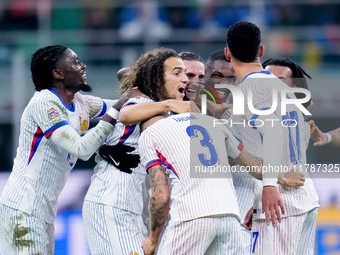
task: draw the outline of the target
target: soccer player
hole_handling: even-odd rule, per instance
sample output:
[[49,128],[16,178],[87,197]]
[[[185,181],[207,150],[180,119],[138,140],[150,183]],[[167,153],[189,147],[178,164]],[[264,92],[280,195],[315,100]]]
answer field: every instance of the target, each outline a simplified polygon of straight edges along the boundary
[[[215,88],[216,92],[219,94],[222,104],[214,104],[211,100],[207,101],[207,108],[211,115],[217,118],[224,118],[231,112],[226,109],[232,108],[232,97],[230,97],[230,90],[223,88],[216,88],[215,85],[218,84],[228,84],[235,85],[236,79],[235,73],[233,69],[232,64],[226,58],[223,50],[219,50],[214,52],[210,54],[205,64],[206,70],[206,83],[211,86]],[[213,92],[212,94],[218,103],[218,99]],[[210,99],[210,97],[207,98]]]
[[[79,90],[89,91],[90,87],[86,82],[86,65],[80,62],[76,53],[69,48],[61,45],[54,45],[39,49],[32,55],[31,62],[32,79],[37,91],[28,104],[22,114],[18,149],[11,174],[0,198],[0,253],[8,255],[13,254],[54,254],[54,220],[56,216],[58,196],[63,188],[70,171],[75,165],[78,158],[88,160],[95,151],[101,146],[109,132],[113,129],[119,112],[112,107],[105,115],[107,105],[102,99],[92,96],[79,94]],[[97,125],[87,133],[90,118],[103,116]]]
[[203,61],[201,57],[195,53],[191,52],[180,52],[179,55],[183,61],[186,68],[185,72],[188,78],[188,81],[185,90],[185,95],[183,100],[191,100],[195,101],[199,92],[199,89],[202,85],[199,83],[204,83],[205,71],[205,69]]
[[[157,122],[143,131],[139,141],[141,158],[145,165],[148,172],[153,193],[150,200],[151,226],[151,232],[149,238],[143,241],[143,249],[146,255],[153,254],[159,242],[159,237],[168,214],[170,214],[170,221],[162,238],[158,254],[247,254],[240,239],[241,229],[238,208],[230,173],[222,174],[222,178],[211,177],[205,178],[196,173],[191,172],[195,167],[222,166],[229,166],[227,153],[224,140],[228,138],[228,156],[235,158],[240,154],[239,142],[230,135],[229,131],[224,126],[213,128],[213,118],[209,116],[191,114],[180,114],[171,116]],[[168,187],[167,174],[171,183],[171,196]],[[205,150],[200,141],[201,142],[210,149]]]
[[[230,61],[226,59],[224,49],[211,53],[205,65],[206,67],[206,83],[213,85],[218,84],[230,84],[235,85],[236,81],[236,77],[235,72]],[[236,164],[235,168],[237,171],[232,172],[232,178],[235,189],[240,212],[241,224],[243,225],[246,216],[249,210],[253,205],[253,181],[248,174],[240,171],[240,166]],[[216,108],[221,104],[214,105],[215,109],[219,110],[215,114],[216,117],[230,122],[232,114],[232,97],[230,91],[227,89],[216,89],[219,94],[223,103],[227,107],[222,107]],[[251,239],[251,232],[243,226],[242,228],[242,234],[244,241],[250,251]],[[233,135],[238,139],[240,139],[239,135],[235,126],[227,125]],[[208,104],[208,110],[210,105]]]
[[[294,87],[306,89],[308,90],[308,87],[306,77],[311,78],[300,66],[288,57],[277,57],[275,58],[271,58],[265,61],[262,65],[265,70],[270,72],[279,78],[284,82],[290,87]],[[303,104],[304,107],[310,111],[313,104],[311,98],[309,101]],[[295,93],[296,98],[303,98],[306,96],[301,93]]]
[[[264,47],[260,45],[261,39],[260,30],[256,25],[249,22],[237,22],[228,29],[227,36],[227,47],[225,51],[226,58],[230,60],[240,83],[237,87],[241,89],[245,99],[244,115],[233,115],[236,123],[247,123],[243,125],[238,125],[238,131],[245,147],[252,155],[263,157],[263,167],[270,169],[274,167],[281,168],[295,165],[302,171],[306,162],[306,150],[308,145],[309,129],[300,110],[294,105],[288,105],[285,113],[281,117],[280,99],[277,94],[273,96],[273,89],[279,92],[283,89],[287,89],[287,85],[262,67],[260,60],[264,52]],[[277,185],[277,171],[268,171],[263,173],[262,182],[256,181],[254,190],[255,194],[253,220],[252,224],[253,240],[252,252],[259,254],[277,254],[281,253],[300,254],[313,254],[318,202],[318,197],[311,179],[307,178],[304,186],[297,189],[291,188],[288,191]],[[272,106],[274,101],[279,102],[273,112]],[[254,110],[262,111],[263,114],[253,114]],[[289,98],[295,98],[294,93],[288,93]],[[249,94],[252,99],[252,105],[248,102]],[[277,225],[277,221],[282,222]],[[296,125],[292,125],[293,121]]]
[[[210,54],[205,64],[206,70],[206,82],[213,85],[218,84],[231,84],[235,86],[236,80],[235,72],[229,60],[226,59],[225,55],[223,50],[219,50]],[[230,93],[229,89],[216,89],[217,93],[218,92],[222,102],[225,102]]]
[[[241,230],[239,213],[234,189],[231,178],[231,170],[228,160],[228,156],[240,164],[255,167],[250,172],[257,178],[261,177],[260,171],[261,159],[254,157],[245,151],[242,151],[243,147],[233,136],[224,125],[214,125],[216,118],[195,113],[185,113],[167,117],[146,128],[139,139],[141,159],[148,171],[153,194],[150,200],[151,228],[150,237],[143,241],[143,249],[146,255],[153,254],[158,245],[160,234],[169,213],[170,221],[162,238],[158,253],[163,254],[247,254],[249,250],[245,250],[245,244],[241,238]],[[292,180],[291,186],[302,185],[301,180]],[[169,190],[167,176],[170,180],[171,192]],[[226,171],[218,171],[219,167],[223,167]],[[143,125],[149,125],[148,121]]]
[[[115,162],[115,166],[100,157],[96,157],[96,165],[89,189],[86,195],[83,207],[83,215],[85,227],[91,254],[143,254],[141,247],[142,240],[146,238],[147,232],[142,217],[143,205],[143,193],[145,189],[145,169],[140,165],[128,173],[119,171],[116,167],[124,162]],[[143,54],[136,62],[132,63],[131,68],[123,77],[120,89],[123,97],[129,97],[130,93],[139,89],[140,94],[129,98],[120,111],[119,118],[115,130],[108,135],[106,141],[107,145],[126,145],[136,148],[131,154],[139,154],[138,141],[140,134],[140,122],[165,111],[176,112],[185,112],[190,111],[190,102],[181,101],[184,96],[184,92],[188,79],[185,73],[184,63],[174,50],[166,48],[157,48]]]

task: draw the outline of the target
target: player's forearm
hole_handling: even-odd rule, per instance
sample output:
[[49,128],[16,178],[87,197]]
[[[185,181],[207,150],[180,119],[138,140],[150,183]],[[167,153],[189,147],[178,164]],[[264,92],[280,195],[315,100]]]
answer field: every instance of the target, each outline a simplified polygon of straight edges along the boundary
[[169,111],[170,110],[168,105],[166,101],[161,101],[163,102],[143,103],[132,105],[125,106],[120,112],[119,115],[119,120],[125,125],[130,125],[142,122],[165,111]]
[[247,168],[247,172],[255,178],[261,180],[262,180],[262,169],[263,159],[255,156],[244,149],[237,158],[234,159],[234,162],[238,164]]
[[164,169],[161,165],[155,165],[148,169],[150,181],[151,188],[153,193],[150,199],[150,205],[151,225],[150,240],[154,243],[158,243],[158,240],[163,228],[167,218],[169,210],[170,198],[170,194],[166,175]]
[[155,243],[158,243],[159,239],[159,237],[165,224],[168,215],[169,207],[169,202],[170,200],[168,196],[164,197],[161,197],[152,195],[150,201],[150,207],[151,223],[150,240]]
[[102,118],[101,120],[104,122],[111,124],[112,126],[116,126],[115,125],[117,121],[119,112],[113,107],[111,107],[105,114]]
[[105,139],[114,126],[107,122],[101,120],[97,125],[81,137],[71,126],[67,125],[59,128],[52,134],[50,138],[54,143],[62,148],[68,152],[74,155],[83,160],[88,160],[98,149],[103,143]]

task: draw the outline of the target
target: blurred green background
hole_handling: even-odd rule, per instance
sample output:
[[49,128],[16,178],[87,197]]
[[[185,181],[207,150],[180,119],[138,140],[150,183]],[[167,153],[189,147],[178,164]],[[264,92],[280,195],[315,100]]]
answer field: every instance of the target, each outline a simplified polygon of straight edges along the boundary
[[[288,56],[297,62],[314,78],[308,81],[314,103],[312,117],[324,132],[340,126],[340,90],[338,86],[340,69],[340,1],[332,0],[290,1],[248,0],[230,1],[216,0],[162,1],[146,0],[142,1],[102,0],[2,0],[0,4],[0,75],[1,79],[0,108],[0,171],[10,171],[17,144],[19,119],[23,109],[34,92],[29,69],[30,58],[33,52],[39,48],[51,44],[63,44],[73,49],[87,66],[88,82],[94,87],[93,94],[105,98],[117,98],[118,82],[116,76],[116,71],[135,60],[145,51],[158,46],[170,47],[180,51],[188,50],[198,53],[205,60],[213,51],[224,48],[226,29],[237,20],[247,20],[256,23],[263,31],[263,43],[266,49],[263,61],[271,57],[280,56]],[[340,149],[331,147],[317,148],[308,148],[308,159],[310,163],[339,163]],[[87,163],[79,162],[75,168],[86,168],[93,166],[93,160]]]

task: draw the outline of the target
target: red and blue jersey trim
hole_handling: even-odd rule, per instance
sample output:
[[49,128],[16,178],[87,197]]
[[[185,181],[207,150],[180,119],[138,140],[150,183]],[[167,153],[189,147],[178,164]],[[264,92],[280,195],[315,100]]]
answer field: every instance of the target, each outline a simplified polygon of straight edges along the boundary
[[[239,140],[239,143],[237,148],[241,153],[243,151],[244,147],[243,143],[242,142],[238,137],[234,136],[235,137],[238,142]],[[228,158],[232,160],[235,158],[232,158],[232,157],[228,155]],[[226,141],[228,139],[227,137]]]
[[235,135],[234,137],[238,142],[239,140],[239,144],[237,148],[237,149],[242,152],[244,148],[242,141],[237,137]]
[[176,176],[179,180],[179,177],[177,173],[171,164],[168,163],[166,158],[158,151],[156,149],[157,153],[157,156],[160,158],[151,161],[147,163],[145,168],[148,174],[148,169],[153,166],[158,165],[162,165],[166,167],[166,168],[171,170]]
[[238,147],[237,147],[239,151],[241,151],[242,152],[244,148],[244,145],[241,143],[239,143]]
[[[136,125],[133,125],[129,126],[125,126],[125,129],[123,134],[119,141],[119,143],[124,143],[134,131],[136,127]],[[124,104],[121,109],[130,104],[138,104],[135,102],[128,102]]]
[[119,143],[124,143],[134,131],[136,127],[136,125],[132,125],[130,126],[126,126],[124,131],[123,135],[119,141]]
[[167,159],[157,150],[156,149],[157,155],[160,159],[162,161],[162,165],[166,166],[166,168],[170,170],[175,174],[178,179],[179,179],[179,177],[177,173],[173,167],[170,163],[168,163]]
[[31,151],[27,165],[29,165],[29,164],[31,160],[35,154],[40,143],[44,135],[42,130],[38,127],[34,135],[31,147]]
[[146,167],[147,174],[148,172],[148,168],[149,168],[156,165],[162,165],[162,161],[160,159],[156,159],[154,160],[153,160],[147,163],[145,169]]
[[47,138],[52,135],[53,132],[57,129],[63,126],[68,125],[70,124],[65,120],[63,121],[62,121],[56,124],[44,132],[45,137]]

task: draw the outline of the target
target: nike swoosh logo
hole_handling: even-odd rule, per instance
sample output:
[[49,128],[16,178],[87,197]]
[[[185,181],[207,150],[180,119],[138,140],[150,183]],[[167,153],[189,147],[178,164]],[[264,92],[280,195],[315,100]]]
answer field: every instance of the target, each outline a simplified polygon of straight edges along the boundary
[[118,166],[119,166],[120,162],[117,163],[112,157],[113,156],[109,155],[110,159]]

